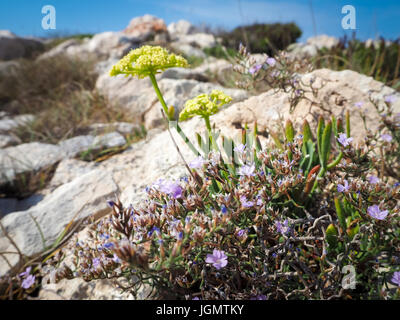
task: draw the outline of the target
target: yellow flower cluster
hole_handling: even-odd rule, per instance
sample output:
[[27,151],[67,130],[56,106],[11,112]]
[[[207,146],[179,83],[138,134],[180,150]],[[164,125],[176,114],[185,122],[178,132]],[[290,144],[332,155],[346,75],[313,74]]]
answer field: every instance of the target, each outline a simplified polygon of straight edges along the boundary
[[121,74],[136,76],[140,79],[144,78],[152,74],[154,75],[169,68],[176,67],[187,67],[188,65],[187,60],[178,55],[171,54],[165,49],[159,46],[152,46],[146,45],[139,48],[132,50],[116,64],[112,68],[110,72],[110,76],[114,76]]
[[226,104],[232,101],[232,98],[219,90],[213,90],[210,95],[206,94],[202,94],[193,99],[186,101],[184,109],[180,112],[179,119],[181,121],[183,121],[193,117],[193,116],[198,115],[204,118],[207,118],[212,115],[218,112],[221,107]]

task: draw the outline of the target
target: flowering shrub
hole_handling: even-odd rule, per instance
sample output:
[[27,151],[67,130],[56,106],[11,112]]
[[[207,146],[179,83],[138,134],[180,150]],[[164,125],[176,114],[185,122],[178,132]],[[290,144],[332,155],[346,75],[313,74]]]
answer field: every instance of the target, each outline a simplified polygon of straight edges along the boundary
[[[399,298],[400,242],[399,183],[380,171],[385,160],[375,153],[376,139],[362,146],[354,144],[350,136],[349,117],[343,119],[320,120],[314,139],[307,121],[297,134],[291,122],[287,122],[283,139],[274,139],[265,148],[245,142],[234,146],[232,152],[237,160],[230,163],[224,161],[220,153],[214,150],[190,163],[191,174],[175,182],[160,180],[146,188],[147,198],[138,207],[124,206],[119,200],[107,202],[112,209],[112,216],[92,226],[90,237],[85,241],[78,241],[69,248],[75,255],[72,268],[60,264],[60,259],[50,262],[57,267],[55,279],[81,277],[87,281],[103,278],[125,278],[128,284],[124,288],[134,293],[143,283],[153,286],[161,297],[196,299],[270,299]],[[345,286],[343,273],[349,265],[354,269],[354,287]],[[391,140],[392,146],[385,151],[399,150],[398,143]]]
[[[286,52],[282,51],[274,57],[265,56],[264,62],[257,62],[255,58],[251,56],[249,51],[241,44],[239,48],[239,55],[235,57],[236,63],[233,69],[242,76],[242,79],[236,82],[237,86],[248,90],[253,89],[257,89],[260,85],[264,88],[271,88],[278,91],[281,90],[289,94],[290,111],[292,112],[301,99],[310,99],[306,97],[305,93],[310,93],[315,97],[320,88],[315,86],[314,79],[310,79],[310,83],[304,83],[301,79],[300,72],[310,72],[313,66],[306,60],[300,60],[291,58]],[[318,105],[316,101],[311,102]]]

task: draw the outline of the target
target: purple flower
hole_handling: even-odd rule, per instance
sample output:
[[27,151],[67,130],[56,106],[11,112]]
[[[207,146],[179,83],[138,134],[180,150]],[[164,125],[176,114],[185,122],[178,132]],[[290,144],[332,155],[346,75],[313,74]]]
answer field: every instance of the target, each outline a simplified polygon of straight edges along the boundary
[[388,214],[389,213],[388,210],[383,210],[381,211],[378,205],[375,205],[368,207],[368,214],[372,217],[379,220],[384,220]]
[[393,138],[392,137],[390,134],[382,134],[381,136],[382,140],[386,141],[387,142],[391,142]]
[[277,232],[281,233],[282,235],[287,234],[290,230],[287,219],[285,219],[283,223],[279,221],[275,222],[275,227],[276,225]]
[[35,282],[35,276],[33,275],[28,275],[23,281],[21,286],[23,287],[21,288],[27,289],[31,287]]
[[266,63],[269,65],[273,67],[274,65],[275,67],[276,61],[274,58],[270,57],[266,59]]
[[241,229],[237,232],[237,236],[239,237],[243,237],[245,235],[246,231],[247,230]]
[[200,156],[198,157],[191,162],[189,163],[189,167],[192,168],[198,169],[202,168],[202,167],[207,161],[205,160]]
[[339,142],[340,143],[345,147],[349,145],[353,140],[353,138],[352,137],[348,138],[347,139],[347,135],[343,133],[342,132],[339,136],[338,140]]
[[249,300],[267,300],[267,297],[264,295],[258,295],[255,297],[253,297]]
[[256,205],[258,206],[262,206],[263,205],[263,201],[261,197],[258,197],[257,200]]
[[104,248],[109,249],[113,248],[114,246],[115,245],[111,242],[107,242],[109,243],[105,243],[103,246]]
[[32,268],[31,267],[27,267],[25,271],[19,274],[19,276],[23,277],[27,277],[30,273]]
[[121,262],[121,261],[115,253],[114,254],[112,260],[113,261],[116,263],[120,264]]
[[233,150],[238,153],[243,153],[246,147],[246,146],[245,144],[241,144],[237,146],[233,149]]
[[347,180],[344,180],[344,185],[338,184],[337,189],[338,192],[348,192],[349,190],[349,185]]
[[218,270],[226,266],[228,262],[227,259],[227,257],[224,251],[215,249],[213,250],[213,254],[207,254],[206,261],[206,263],[210,263],[211,264]]
[[114,207],[115,203],[115,202],[111,200],[107,200],[106,202],[109,207],[112,208]]
[[378,177],[374,176],[372,176],[368,177],[368,179],[369,183],[374,184],[375,184],[379,183],[380,179]]
[[261,66],[263,65],[260,64],[252,66],[249,70],[249,73],[253,75],[257,72],[263,67]]
[[254,202],[250,201],[247,201],[246,197],[245,196],[241,196],[240,199],[240,201],[243,207],[248,208],[249,208],[254,206]]
[[191,300],[200,300],[200,298],[199,297],[195,297]]
[[358,102],[357,102],[353,105],[359,108],[361,108],[364,104],[364,102],[360,101]]
[[92,264],[93,268],[98,268],[100,265],[100,258],[95,258],[92,260]]
[[391,95],[385,97],[385,102],[388,103],[393,103],[397,100],[395,96]]
[[238,170],[238,174],[242,176],[254,176],[255,165],[253,164],[251,165],[244,165]]
[[395,271],[391,280],[392,282],[396,284],[400,287],[400,273],[398,270],[396,273]]
[[159,190],[162,192],[167,194],[171,196],[175,199],[181,198],[182,196],[183,190],[181,186],[178,183],[174,182],[166,181],[162,181],[159,185]]
[[221,205],[221,212],[224,214],[226,214],[228,210],[225,205]]

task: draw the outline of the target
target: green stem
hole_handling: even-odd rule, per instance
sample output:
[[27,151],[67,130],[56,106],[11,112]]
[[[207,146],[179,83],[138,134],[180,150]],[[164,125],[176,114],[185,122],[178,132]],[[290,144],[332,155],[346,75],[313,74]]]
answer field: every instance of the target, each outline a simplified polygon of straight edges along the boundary
[[154,74],[150,74],[150,76],[149,76],[156,93],[159,100],[163,108],[167,118],[170,122],[172,120],[169,114],[167,105],[166,104],[162,94],[159,88]]
[[219,149],[214,138],[213,139],[211,125],[210,123],[209,116],[205,116],[202,118],[204,118],[206,126],[210,140],[215,150],[218,151]]
[[335,167],[341,160],[343,156],[343,152],[340,152],[340,153],[336,159],[334,161],[327,165],[327,169],[329,170]]
[[[154,74],[150,74],[149,76],[152,83],[153,87],[162,106],[165,114],[168,121],[172,121],[173,119],[172,118],[169,114],[167,105],[160,90],[156,79]],[[177,131],[183,139],[185,143],[186,143],[196,156],[201,155],[198,151],[190,141],[181,128],[177,122],[176,127]]]
[[318,185],[318,178],[324,177],[322,176],[325,174],[326,170],[324,167],[321,167],[320,171],[316,179],[315,180],[313,187],[310,193],[310,195],[314,192]]

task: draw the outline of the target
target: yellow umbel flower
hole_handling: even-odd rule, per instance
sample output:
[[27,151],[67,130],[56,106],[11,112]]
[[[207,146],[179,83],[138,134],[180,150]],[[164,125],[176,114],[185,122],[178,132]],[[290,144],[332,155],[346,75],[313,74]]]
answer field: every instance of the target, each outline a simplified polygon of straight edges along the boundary
[[152,46],[146,45],[139,48],[132,50],[116,64],[112,68],[110,72],[110,76],[114,76],[121,74],[136,76],[140,79],[144,78],[150,75],[154,75],[169,68],[176,67],[187,67],[188,65],[187,60],[178,55],[171,54],[165,49],[159,46]]
[[207,118],[212,115],[218,112],[221,107],[226,104],[232,101],[232,98],[219,90],[213,90],[210,95],[206,94],[202,94],[193,99],[186,101],[184,109],[180,112],[179,119],[181,121],[183,121],[193,117],[193,116],[198,115],[204,118]]

